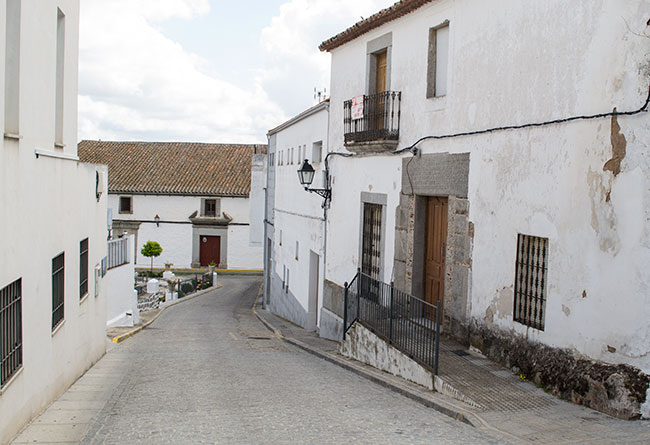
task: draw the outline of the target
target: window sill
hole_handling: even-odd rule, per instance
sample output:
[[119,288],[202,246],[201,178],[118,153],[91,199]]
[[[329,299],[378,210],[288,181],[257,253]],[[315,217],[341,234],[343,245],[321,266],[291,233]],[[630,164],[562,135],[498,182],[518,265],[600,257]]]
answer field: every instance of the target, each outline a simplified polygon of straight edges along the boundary
[[79,161],[79,158],[76,156],[70,155],[63,153],[43,150],[39,149],[35,149],[34,152],[37,159],[41,156],[54,158],[66,160]]
[[2,396],[9,386],[22,374],[25,365],[21,365],[15,373],[10,377],[8,381],[6,381],[0,389],[0,396]]
[[65,319],[63,319],[63,320],[59,322],[57,326],[52,330],[51,336],[54,337],[62,328],[65,324]]
[[18,134],[12,133],[4,133],[4,138],[7,139],[14,140],[18,140],[22,139],[22,136]]

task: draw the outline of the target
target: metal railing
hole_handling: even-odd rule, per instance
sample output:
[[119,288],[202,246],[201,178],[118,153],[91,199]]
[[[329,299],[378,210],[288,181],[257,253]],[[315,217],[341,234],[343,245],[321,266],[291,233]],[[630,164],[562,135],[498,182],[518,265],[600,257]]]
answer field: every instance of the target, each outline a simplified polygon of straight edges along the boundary
[[178,294],[179,299],[185,296],[203,289],[206,289],[213,286],[212,279],[212,273],[205,273],[200,275],[195,275],[194,277],[187,279],[178,281],[176,287]]
[[385,284],[359,271],[350,283],[345,283],[344,296],[344,326],[343,341],[347,332],[354,323],[358,322],[365,326],[416,361],[432,370],[437,376],[439,357],[441,309],[439,301],[436,306],[396,289],[393,284]]
[[364,95],[363,106],[363,116],[357,119],[353,118],[352,113],[352,100],[348,100],[344,102],[344,140],[346,143],[355,142],[363,142],[383,140],[392,140],[397,141],[399,138],[399,125],[401,109],[401,92],[390,91],[386,91],[377,94],[369,95]]
[[129,251],[128,238],[119,238],[117,239],[108,241],[108,252],[107,269],[111,269],[129,263]]

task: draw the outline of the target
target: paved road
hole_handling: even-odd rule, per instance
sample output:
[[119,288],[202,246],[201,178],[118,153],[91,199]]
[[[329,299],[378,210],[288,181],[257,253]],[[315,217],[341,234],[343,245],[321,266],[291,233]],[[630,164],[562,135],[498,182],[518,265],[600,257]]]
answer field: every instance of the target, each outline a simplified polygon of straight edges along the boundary
[[[109,399],[77,432],[85,443],[231,443],[235,444],[352,443],[383,444],[416,443],[503,443],[498,440],[332,364],[291,346],[274,337],[252,314],[251,307],[262,281],[257,277],[222,277],[223,288],[167,309],[149,328],[113,348],[84,378],[111,382]],[[81,380],[82,388],[65,394],[57,403],[78,401],[92,404],[92,397],[83,393],[86,381]],[[87,386],[96,382],[87,379]]]

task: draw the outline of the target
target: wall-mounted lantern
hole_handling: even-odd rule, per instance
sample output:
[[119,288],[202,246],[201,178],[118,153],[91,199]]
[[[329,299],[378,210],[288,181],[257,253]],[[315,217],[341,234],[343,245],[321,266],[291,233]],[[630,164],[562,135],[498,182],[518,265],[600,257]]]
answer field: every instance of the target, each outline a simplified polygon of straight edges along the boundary
[[155,214],[157,215],[154,218],[154,222],[155,222],[157,227],[159,227],[160,222],[160,218],[159,215]]
[[305,159],[301,167],[297,172],[299,177],[300,184],[304,187],[306,191],[315,193],[323,197],[326,203],[331,199],[331,188],[319,189],[313,189],[309,187],[313,181],[315,171],[312,165]]

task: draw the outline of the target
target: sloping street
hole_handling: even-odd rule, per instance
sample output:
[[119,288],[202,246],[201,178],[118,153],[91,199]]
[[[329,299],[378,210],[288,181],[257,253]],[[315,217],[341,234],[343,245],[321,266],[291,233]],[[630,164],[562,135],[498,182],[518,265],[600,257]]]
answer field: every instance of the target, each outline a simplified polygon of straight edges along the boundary
[[261,281],[260,277],[222,277],[222,288],[167,309],[153,324],[133,337],[117,345],[17,438],[14,443],[266,443],[504,443],[479,431],[281,341],[262,325],[252,314],[251,307],[258,293]]

